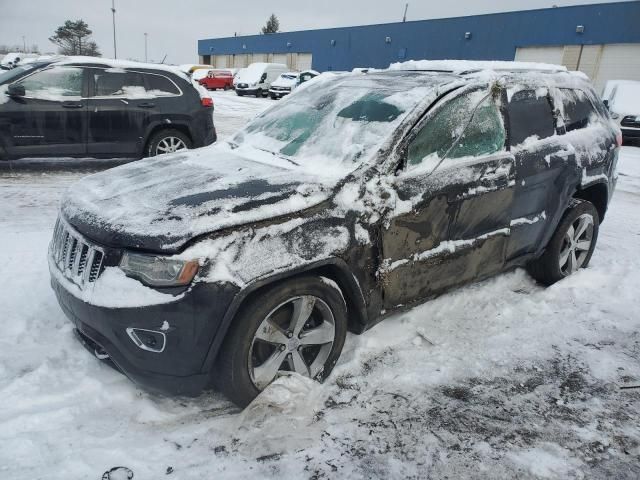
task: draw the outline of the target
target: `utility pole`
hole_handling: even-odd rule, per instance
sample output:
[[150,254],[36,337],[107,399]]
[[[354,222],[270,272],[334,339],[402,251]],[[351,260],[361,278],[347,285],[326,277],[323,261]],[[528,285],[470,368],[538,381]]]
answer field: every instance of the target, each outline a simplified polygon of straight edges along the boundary
[[26,48],[26,41],[25,36],[22,36],[23,42],[23,52],[26,53],[27,53]]
[[117,59],[116,37],[116,32],[115,15],[116,11],[115,6],[115,0],[112,0],[112,5],[111,12],[112,10],[113,31],[113,37],[114,55],[114,59]]
[[147,45],[148,33],[145,32],[144,34],[145,46],[145,63],[149,62],[148,61],[148,57],[147,53],[148,53]]
[[405,7],[403,18],[403,23],[406,22],[406,18],[408,7],[409,4],[407,3],[406,2]]

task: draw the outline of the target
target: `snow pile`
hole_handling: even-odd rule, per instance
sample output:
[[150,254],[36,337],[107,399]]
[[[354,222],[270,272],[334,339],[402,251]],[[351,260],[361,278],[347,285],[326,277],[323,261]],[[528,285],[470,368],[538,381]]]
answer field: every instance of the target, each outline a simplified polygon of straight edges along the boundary
[[640,117],[640,82],[625,82],[617,85],[615,92],[611,100],[610,106],[611,110],[621,115],[635,115]]
[[468,72],[476,70],[507,70],[511,71],[524,70],[532,70],[552,72],[567,71],[566,67],[560,65],[530,62],[494,61],[447,60],[410,60],[410,61],[394,63],[389,66],[389,70],[425,70],[451,72]]

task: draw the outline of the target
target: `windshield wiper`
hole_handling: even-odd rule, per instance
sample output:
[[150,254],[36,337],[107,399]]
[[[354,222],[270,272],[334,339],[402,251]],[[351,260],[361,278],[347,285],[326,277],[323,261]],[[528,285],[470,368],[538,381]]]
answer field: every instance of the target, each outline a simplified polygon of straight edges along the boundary
[[257,147],[253,147],[257,149],[271,154],[289,162],[296,166],[300,166],[301,165],[285,156],[282,155],[262,148]]

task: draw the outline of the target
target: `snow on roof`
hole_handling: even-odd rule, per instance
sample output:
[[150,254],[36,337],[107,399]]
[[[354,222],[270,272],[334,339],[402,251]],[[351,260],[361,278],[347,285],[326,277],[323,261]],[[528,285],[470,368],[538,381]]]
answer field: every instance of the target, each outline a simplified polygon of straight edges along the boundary
[[57,64],[72,64],[79,63],[86,64],[107,65],[113,68],[131,68],[162,70],[176,74],[188,80],[188,75],[178,67],[170,65],[140,62],[134,61],[84,56],[68,56],[62,58]]
[[481,70],[507,70],[511,71],[524,70],[528,71],[533,70],[550,72],[567,71],[566,67],[559,65],[529,62],[501,61],[481,61],[459,60],[410,60],[410,61],[394,63],[389,66],[389,70],[424,70],[454,72],[465,72]]

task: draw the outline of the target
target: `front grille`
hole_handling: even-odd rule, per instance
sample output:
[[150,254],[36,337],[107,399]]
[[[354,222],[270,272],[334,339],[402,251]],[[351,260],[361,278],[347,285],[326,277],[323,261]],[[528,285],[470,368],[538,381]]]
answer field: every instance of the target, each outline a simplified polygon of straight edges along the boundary
[[282,92],[290,92],[291,90],[291,88],[285,87],[272,87],[272,90]]
[[621,126],[623,127],[640,128],[640,116],[636,116],[633,115],[629,116],[625,116],[621,122]]
[[56,223],[53,236],[50,247],[50,254],[53,261],[65,277],[70,280],[81,288],[83,288],[89,283],[95,282],[103,270],[104,251],[100,248],[87,241],[79,234],[59,218]]

